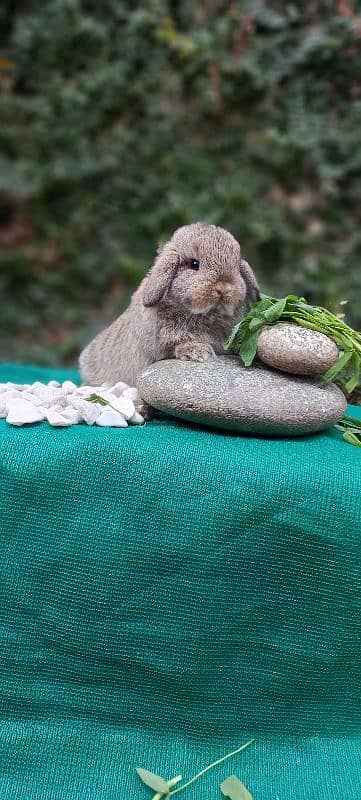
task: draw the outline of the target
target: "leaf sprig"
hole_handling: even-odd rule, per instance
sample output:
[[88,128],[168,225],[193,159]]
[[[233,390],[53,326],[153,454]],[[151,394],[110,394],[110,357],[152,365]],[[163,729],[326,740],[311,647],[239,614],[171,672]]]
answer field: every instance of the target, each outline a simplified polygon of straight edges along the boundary
[[350,416],[344,416],[340,421],[335,427],[342,432],[344,440],[350,444],[354,445],[361,448],[361,420]]
[[[253,738],[235,750],[228,753],[204,768],[184,784],[170,792],[171,788],[183,778],[180,774],[174,778],[167,780],[160,776],[142,768],[136,768],[137,773],[143,782],[149,787],[156,791],[156,793],[151,800],[162,800],[162,798],[169,798],[186,788],[208,771],[221,763],[227,759],[237,754],[254,742]],[[252,797],[246,788],[236,776],[230,776],[221,786],[221,792],[232,800],[252,800]],[[231,793],[227,794],[228,789]]]
[[92,393],[92,394],[85,398],[85,400],[89,402],[96,403],[102,406],[108,406],[112,408],[113,410],[117,411],[117,409],[112,405],[110,401],[107,400],[101,396],[95,393]]
[[324,386],[337,379],[342,388],[349,394],[360,384],[361,356],[361,333],[354,330],[339,317],[322,307],[310,305],[304,298],[299,298],[295,295],[289,295],[281,300],[262,294],[261,300],[254,304],[245,318],[234,327],[224,346],[225,350],[232,350],[238,353],[246,366],[251,366],[256,355],[259,334],[265,325],[271,325],[281,320],[286,320],[324,334],[333,340],[341,350],[340,356],[336,363],[322,376],[321,385]]

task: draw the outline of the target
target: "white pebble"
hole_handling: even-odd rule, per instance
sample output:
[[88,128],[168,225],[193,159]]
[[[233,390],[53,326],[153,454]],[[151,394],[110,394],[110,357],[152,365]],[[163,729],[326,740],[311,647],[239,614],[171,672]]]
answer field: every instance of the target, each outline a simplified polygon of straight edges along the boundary
[[21,394],[18,390],[12,389],[8,389],[8,390],[2,393],[1,398],[2,396],[2,401],[6,402],[16,398],[21,399]]
[[42,402],[41,398],[39,398],[34,394],[29,391],[25,390],[27,391],[22,392],[20,396],[21,398],[30,402],[37,406],[41,406]]
[[62,389],[65,393],[74,392],[77,388],[77,387],[72,381],[68,380],[67,380],[62,383]]
[[13,390],[21,391],[24,389],[29,388],[30,384],[16,384],[12,382],[5,382],[7,383],[0,384],[0,393],[2,393],[6,391]]
[[67,408],[63,409],[61,413],[65,418],[70,420],[71,424],[78,424],[81,420],[81,415],[79,411],[75,408],[68,406]]
[[66,418],[64,414],[54,410],[55,409],[49,409],[47,412],[47,419],[50,425],[54,427],[64,427],[69,426],[73,424],[70,419]]
[[59,390],[54,390],[54,397],[53,402],[60,405],[65,406],[68,404],[68,396],[64,393],[63,393],[61,389],[57,389]]
[[8,413],[6,419],[7,423],[17,426],[42,421],[45,417],[44,411],[26,400],[20,399],[15,399],[10,403],[8,405]]
[[40,386],[42,387],[38,387],[27,393],[30,393],[37,397],[41,399],[47,400],[51,400],[54,396],[54,388],[46,386]]
[[84,399],[76,392],[74,392],[74,393],[67,395],[66,402],[66,404],[71,406],[73,405],[73,401],[76,401],[80,399]]
[[136,425],[143,425],[145,422],[144,417],[137,411],[135,411],[133,415],[129,420],[129,424]]
[[93,425],[96,421],[102,412],[103,408],[100,404],[91,402],[86,402],[88,401],[80,399],[72,401],[72,407],[76,409],[80,412],[81,418],[87,425]]
[[119,413],[111,408],[106,406],[96,421],[96,425],[102,426],[121,427],[128,427],[127,423],[123,416]]
[[109,400],[116,410],[127,420],[133,416],[135,412],[135,407],[133,402],[129,399],[122,396],[117,399],[114,395],[113,398]]
[[93,393],[94,393],[94,387],[90,386],[80,386],[82,387],[77,387],[77,391],[76,394],[78,394],[80,396],[84,396],[84,397]]
[[129,389],[129,386],[125,383],[120,381],[111,387],[110,386],[110,390],[116,397],[120,397],[123,393],[124,392]]
[[122,397],[123,397],[130,399],[134,404],[140,404],[142,401],[140,397],[136,388],[134,387],[129,387],[123,392]]
[[[0,385],[0,418],[6,418],[9,423],[15,425],[20,425],[47,419],[52,426],[62,427],[83,422],[89,425],[96,423],[102,426],[127,427],[127,419],[131,424],[138,425],[144,424],[144,418],[134,406],[142,403],[136,388],[120,381],[113,385],[105,381],[101,386],[91,386],[83,385],[79,387],[72,381],[64,381],[61,385],[60,381],[52,380],[46,384],[36,380],[33,384],[17,384],[9,382]],[[97,394],[110,404],[106,406],[85,399],[93,394]]]
[[92,393],[97,395],[101,397],[102,399],[107,400],[109,399],[109,401],[115,400],[118,398],[113,393],[110,388],[104,389],[106,388],[100,387],[93,387],[93,391]]

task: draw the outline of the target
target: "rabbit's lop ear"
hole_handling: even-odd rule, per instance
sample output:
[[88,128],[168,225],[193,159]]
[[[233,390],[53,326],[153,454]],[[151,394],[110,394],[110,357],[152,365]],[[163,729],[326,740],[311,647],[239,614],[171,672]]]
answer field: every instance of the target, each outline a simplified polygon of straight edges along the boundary
[[145,287],[143,293],[143,302],[144,306],[154,306],[160,301],[170,286],[179,265],[179,254],[171,247],[166,244],[158,249],[157,253],[157,257],[146,279]]
[[247,261],[241,258],[240,267],[240,272],[245,284],[247,292],[247,297],[253,302],[257,302],[260,298],[260,290],[255,276],[252,269]]

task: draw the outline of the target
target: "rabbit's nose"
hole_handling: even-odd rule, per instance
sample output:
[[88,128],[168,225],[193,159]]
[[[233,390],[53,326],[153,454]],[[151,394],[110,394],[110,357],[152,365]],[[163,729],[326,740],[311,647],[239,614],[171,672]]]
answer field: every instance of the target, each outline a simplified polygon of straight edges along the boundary
[[226,290],[224,286],[220,284],[217,284],[215,288],[218,295],[221,299],[223,298],[226,292]]
[[229,285],[221,284],[217,284],[216,287],[216,291],[218,295],[221,300],[224,300],[230,297],[231,293],[231,286]]

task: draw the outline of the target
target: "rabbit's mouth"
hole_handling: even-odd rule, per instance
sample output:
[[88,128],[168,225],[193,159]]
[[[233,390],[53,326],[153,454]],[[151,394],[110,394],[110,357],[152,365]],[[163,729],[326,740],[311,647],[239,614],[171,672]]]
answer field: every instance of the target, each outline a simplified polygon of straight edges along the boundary
[[207,315],[211,313],[216,316],[224,318],[229,318],[233,316],[238,305],[242,298],[242,293],[239,287],[232,284],[228,281],[218,281],[215,285],[209,284],[202,284],[193,291],[190,304],[192,313],[195,314]]
[[228,319],[234,316],[236,304],[232,303],[232,304],[219,301],[218,302],[210,303],[202,307],[190,307],[191,313],[198,316],[206,316],[211,315],[215,317],[227,318]]
[[190,310],[193,315],[202,316],[208,315],[210,313],[215,310],[215,305],[207,304],[209,305],[200,308],[199,306],[196,307],[190,306]]
[[221,302],[216,306],[215,311],[217,315],[222,317],[224,318],[228,318],[233,317],[235,312],[236,306],[237,304],[232,303],[232,304]]

